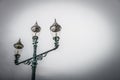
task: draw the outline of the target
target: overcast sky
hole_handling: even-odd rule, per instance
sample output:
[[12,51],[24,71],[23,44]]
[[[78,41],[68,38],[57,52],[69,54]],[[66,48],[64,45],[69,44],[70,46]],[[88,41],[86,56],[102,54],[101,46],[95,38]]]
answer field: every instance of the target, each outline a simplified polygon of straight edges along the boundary
[[25,47],[22,52],[20,60],[26,59],[32,56],[32,33],[30,29],[34,24],[37,21],[41,28],[41,31],[39,35],[38,52],[37,54],[39,54],[54,47],[54,44],[49,28],[53,23],[56,17],[57,22],[62,26],[62,30],[60,34],[60,47],[55,51],[49,53],[42,61],[38,61],[37,69],[36,74],[36,80],[120,80],[120,42],[120,0],[18,0],[0,0],[0,57],[0,80],[31,80],[31,66],[26,65],[22,64],[16,66],[14,63],[14,49],[13,45],[20,37]]

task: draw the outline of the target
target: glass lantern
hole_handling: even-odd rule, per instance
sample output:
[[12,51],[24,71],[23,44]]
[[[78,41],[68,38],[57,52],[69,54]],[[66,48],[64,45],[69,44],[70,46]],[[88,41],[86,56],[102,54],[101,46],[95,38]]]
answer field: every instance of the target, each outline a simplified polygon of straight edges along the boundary
[[31,27],[32,33],[33,31],[33,36],[38,36],[40,34],[36,34],[40,32],[41,28],[38,24],[37,22]]
[[55,37],[59,37],[60,33],[62,27],[57,23],[56,18],[54,22],[52,25],[51,27],[50,25],[50,30],[53,37],[54,38]]
[[17,43],[14,44],[15,51],[15,55],[18,54],[16,55],[20,55],[22,50],[24,46],[21,42],[21,39],[19,39]]

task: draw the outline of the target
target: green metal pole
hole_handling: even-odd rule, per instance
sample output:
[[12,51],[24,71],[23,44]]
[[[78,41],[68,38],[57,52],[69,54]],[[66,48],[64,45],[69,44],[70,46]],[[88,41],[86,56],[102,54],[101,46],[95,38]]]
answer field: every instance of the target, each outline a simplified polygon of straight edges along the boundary
[[37,45],[38,41],[37,43],[38,37],[39,36],[33,36],[32,40],[33,38],[33,48],[34,50],[33,55],[32,68],[32,76],[31,80],[35,80],[36,71],[37,63],[36,57],[37,53],[36,55],[37,49]]

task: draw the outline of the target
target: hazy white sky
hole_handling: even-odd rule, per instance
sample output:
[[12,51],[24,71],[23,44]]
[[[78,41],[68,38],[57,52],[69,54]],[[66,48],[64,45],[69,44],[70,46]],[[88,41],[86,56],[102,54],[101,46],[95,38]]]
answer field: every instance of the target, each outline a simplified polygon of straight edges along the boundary
[[[120,25],[119,21],[120,17],[119,18],[120,8],[120,3],[118,0],[112,1],[113,0],[107,1],[91,1],[87,0],[83,1],[71,1],[36,1],[38,0],[32,1],[17,1],[13,0],[9,1],[4,1],[0,0],[0,14],[1,20],[0,18],[1,30],[0,28],[1,35],[0,33],[2,40],[1,38],[0,44],[1,42],[1,63],[2,65],[0,74],[3,75],[0,79],[7,80],[4,76],[4,75],[8,76],[9,80],[11,78],[12,80],[27,79],[29,80],[31,75],[31,70],[30,66],[21,65],[19,66],[15,66],[13,62],[14,58],[14,51],[13,44],[20,38],[21,38],[24,45],[25,46],[21,55],[21,60],[24,59],[28,58],[32,56],[32,34],[30,29],[34,24],[37,20],[38,24],[42,27],[41,31],[39,35],[38,52],[38,54],[52,48],[54,45],[51,34],[50,33],[49,27],[53,24],[55,18],[56,18],[58,23],[62,26],[62,29],[60,37],[60,46],[57,50],[52,52],[45,58],[41,61],[39,61],[39,64],[37,68],[37,79],[41,78],[49,80],[52,79],[63,79],[63,80],[71,78],[71,80],[80,79],[84,78],[85,75],[85,79],[89,78],[89,80],[93,78],[95,78],[99,79],[99,77],[104,75],[101,75],[105,70],[107,67],[106,73],[108,72],[109,74],[109,69],[110,67],[111,72],[114,68],[111,63],[115,62],[117,64],[116,67],[120,64],[117,62],[119,54],[119,25]],[[111,76],[110,75],[114,76],[112,78],[120,78],[120,77],[110,74],[104,76],[102,80],[106,80],[106,78],[111,78]],[[117,75],[119,71],[118,67],[118,72],[116,72]],[[95,75],[95,73],[97,77],[91,75]],[[9,74],[12,72],[14,74]],[[4,73],[1,71],[4,70]]]

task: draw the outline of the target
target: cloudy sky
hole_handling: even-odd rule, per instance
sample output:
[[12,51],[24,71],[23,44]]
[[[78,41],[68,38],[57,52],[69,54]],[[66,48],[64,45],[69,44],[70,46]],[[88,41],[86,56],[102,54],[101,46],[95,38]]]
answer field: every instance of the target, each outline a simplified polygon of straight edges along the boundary
[[120,51],[120,0],[18,0],[0,0],[0,38],[1,36],[0,43],[0,80],[31,80],[31,66],[21,64],[17,66],[14,63],[14,52],[15,50],[12,44],[16,43],[19,37],[24,45],[24,49],[22,51],[20,61],[24,60],[32,56],[33,52],[32,45],[32,38],[33,34],[30,29],[34,24],[37,21],[41,28],[41,31],[39,35],[38,52],[37,54],[39,54],[54,47],[54,41],[52,40],[52,36],[49,29],[53,22],[56,17],[57,22],[62,26],[62,30],[60,34],[60,47],[55,51],[49,53],[42,61],[38,61],[37,69],[36,74],[36,80],[120,80]]

